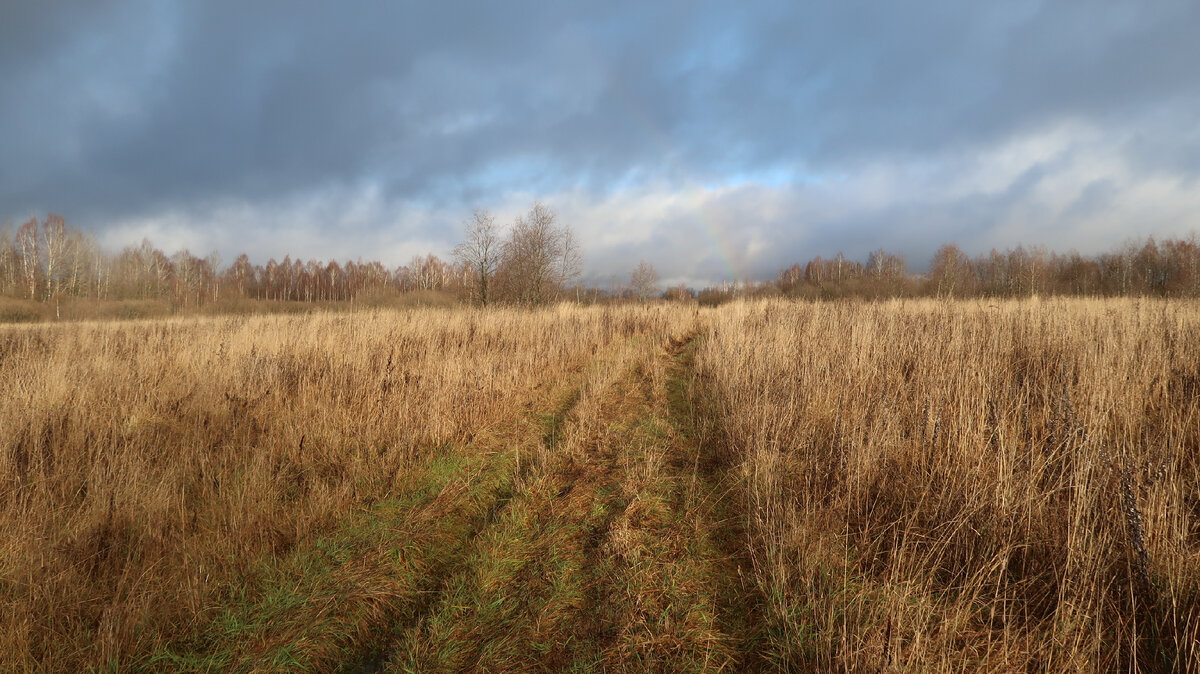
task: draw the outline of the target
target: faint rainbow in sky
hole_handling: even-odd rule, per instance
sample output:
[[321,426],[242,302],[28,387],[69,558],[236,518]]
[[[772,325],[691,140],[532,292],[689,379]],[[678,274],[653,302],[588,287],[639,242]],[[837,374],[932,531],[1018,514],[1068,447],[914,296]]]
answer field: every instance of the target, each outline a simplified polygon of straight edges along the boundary
[[[711,211],[707,197],[699,206],[698,210],[702,228],[706,233],[730,282],[744,279],[744,266],[741,260],[741,256],[733,244],[729,242],[725,229],[719,218],[714,215]],[[708,188],[699,187],[707,192]]]
[[[744,267],[742,256],[730,240],[721,221],[712,210],[708,198],[713,190],[689,178],[684,186],[685,194],[695,190],[705,192],[705,197],[697,207],[696,213],[706,238],[730,282],[744,279]],[[644,129],[658,146],[663,157],[671,157],[672,146],[668,135],[660,130],[651,117],[645,112],[644,107],[619,81],[612,80],[610,89],[619,103],[629,114],[632,120]]]

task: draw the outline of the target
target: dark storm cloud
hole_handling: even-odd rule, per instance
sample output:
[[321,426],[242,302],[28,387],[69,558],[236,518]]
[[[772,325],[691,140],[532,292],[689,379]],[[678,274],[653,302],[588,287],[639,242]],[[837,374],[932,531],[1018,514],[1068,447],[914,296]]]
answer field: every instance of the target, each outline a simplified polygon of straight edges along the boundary
[[[286,229],[268,213],[314,194],[331,194],[329,205],[287,213],[313,232],[338,226],[341,238],[369,244],[381,229],[435,245],[451,241],[471,205],[507,204],[512,194],[564,196],[566,212],[584,227],[605,227],[599,207],[616,194],[639,195],[644,235],[598,245],[594,274],[601,277],[633,255],[638,241],[652,250],[679,249],[662,260],[680,278],[710,277],[722,257],[741,257],[746,273],[761,275],[802,253],[907,245],[914,256],[948,236],[990,246],[1030,213],[1068,231],[1135,191],[1123,163],[1088,186],[1063,178],[1086,169],[1072,154],[1125,163],[1139,175],[1193,183],[1200,169],[1200,5],[1184,2],[456,3],[143,2],[19,3],[5,8],[0,23],[0,218],[54,209],[99,232],[152,232],[165,217],[178,229]],[[745,214],[726,228],[748,231],[704,247],[673,233],[712,226],[696,211],[671,215],[646,207],[651,195],[692,194],[689,204]],[[981,186],[1009,146],[1035,136],[1056,147],[1057,157],[1032,152],[1006,185],[942,192],[925,174],[978,176]],[[328,211],[351,207],[368,190],[377,206],[336,224]],[[894,175],[877,202],[857,204],[858,191],[872,192],[872,171]],[[696,188],[763,182],[772,188],[698,196]],[[237,246],[228,233],[192,241]],[[1175,231],[1179,217],[1164,210],[1161,227]],[[1102,229],[1110,240],[1121,233],[1111,221]],[[778,243],[756,254],[757,239]]]

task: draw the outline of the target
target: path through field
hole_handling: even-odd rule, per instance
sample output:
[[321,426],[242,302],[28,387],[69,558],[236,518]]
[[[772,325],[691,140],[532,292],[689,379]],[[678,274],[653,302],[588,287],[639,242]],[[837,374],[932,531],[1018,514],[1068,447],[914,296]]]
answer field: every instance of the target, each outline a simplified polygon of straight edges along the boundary
[[737,493],[695,405],[693,358],[700,326],[661,344],[637,338],[598,354],[575,378],[548,395],[549,409],[534,408],[493,437],[477,439],[469,451],[432,458],[410,476],[412,486],[403,495],[357,517],[314,550],[300,551],[266,571],[245,596],[231,597],[230,608],[195,641],[160,652],[152,663],[182,668],[251,670],[304,668],[366,672],[437,671],[614,670],[720,671],[755,666],[761,610],[748,559],[744,559]]

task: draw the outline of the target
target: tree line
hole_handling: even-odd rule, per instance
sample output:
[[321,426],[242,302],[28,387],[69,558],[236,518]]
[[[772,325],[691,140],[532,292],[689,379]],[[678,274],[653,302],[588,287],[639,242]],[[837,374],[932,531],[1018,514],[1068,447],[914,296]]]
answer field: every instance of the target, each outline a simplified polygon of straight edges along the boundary
[[803,265],[795,264],[781,271],[771,286],[789,296],[909,296],[1018,298],[1046,295],[1200,297],[1200,244],[1194,235],[1188,239],[1166,239],[1159,243],[1152,237],[1140,242],[1129,242],[1114,250],[1088,257],[1075,252],[1063,254],[1040,247],[1017,246],[1004,251],[994,250],[971,258],[955,244],[942,245],[934,254],[925,274],[909,274],[903,257],[880,250],[870,253],[865,263],[847,259],[841,254],[829,259],[818,256]]
[[583,255],[574,232],[548,206],[536,201],[527,212],[503,226],[487,210],[475,210],[450,261],[432,254],[414,257],[408,264],[390,268],[377,261],[274,259],[256,265],[243,253],[226,267],[216,252],[201,258],[184,249],[169,256],[146,241],[110,255],[87,233],[67,226],[61,215],[30,219],[17,228],[0,227],[0,296],[49,302],[70,298],[104,300],[152,299],[165,301],[178,308],[197,307],[229,298],[287,302],[354,302],[365,294],[435,292],[483,305],[495,303],[537,305],[561,299],[662,299],[718,303],[737,296],[771,294],[805,298],[934,296],[941,297],[1020,297],[1052,295],[1200,297],[1200,245],[1194,235],[1188,239],[1145,239],[1093,257],[1022,246],[971,257],[952,243],[938,248],[924,274],[909,272],[904,257],[878,249],[859,262],[838,254],[788,266],[769,282],[724,282],[698,291],[681,285],[661,290],[657,271],[643,259],[630,272],[627,284],[614,279],[607,290],[579,286]]
[[444,260],[433,254],[414,257],[408,264],[390,268],[377,261],[304,260],[287,256],[256,265],[243,253],[226,267],[216,252],[201,258],[184,249],[169,256],[146,239],[115,254],[106,253],[88,233],[67,226],[63,217],[52,214],[40,221],[35,216],[17,228],[0,227],[0,295],[43,302],[67,299],[116,300],[162,300],[177,308],[197,307],[224,299],[247,299],[287,302],[348,302],[379,293],[437,292],[482,303],[496,301],[521,304],[542,304],[568,295],[581,274],[581,252],[572,229],[560,223],[555,211],[536,202],[525,215],[517,217],[505,233],[487,211],[476,211],[465,241],[456,248],[452,260]]

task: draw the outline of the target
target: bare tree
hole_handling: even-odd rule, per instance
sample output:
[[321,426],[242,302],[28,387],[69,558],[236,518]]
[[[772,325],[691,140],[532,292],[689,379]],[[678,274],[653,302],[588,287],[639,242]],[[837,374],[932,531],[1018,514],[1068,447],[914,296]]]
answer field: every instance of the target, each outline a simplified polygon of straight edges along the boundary
[[23,284],[28,287],[29,299],[36,299],[37,289],[41,266],[39,249],[38,222],[36,216],[22,225],[18,230],[16,236],[16,245],[20,255],[21,263],[21,272]]
[[100,247],[93,242],[90,251],[92,262],[92,268],[95,274],[95,299],[107,299],[113,271],[113,266],[112,259],[102,251]]
[[328,282],[328,300],[341,300],[345,298],[344,291],[346,283],[346,275],[342,268],[335,260],[331,260],[326,266],[324,272]]
[[254,272],[253,266],[247,255],[243,253],[236,258],[227,273],[231,278],[233,284],[237,291],[239,297],[244,298],[248,296],[248,292],[250,285],[253,280]]
[[527,215],[517,218],[503,247],[503,255],[498,270],[504,276],[509,297],[518,303],[530,305],[541,304],[551,300],[566,283],[579,275],[580,257],[577,243],[569,228],[557,226],[557,216],[555,211],[536,201]]
[[951,297],[963,295],[970,278],[970,260],[963,251],[954,244],[945,244],[936,251],[930,266],[929,278],[939,297]]
[[482,305],[486,306],[489,301],[489,288],[490,282],[500,262],[503,246],[494,216],[485,209],[475,209],[466,233],[466,240],[456,246],[453,252],[454,258],[472,270],[472,282]]
[[44,256],[46,285],[44,290],[47,300],[52,297],[57,300],[61,293],[63,282],[63,269],[67,252],[67,235],[64,218],[50,213],[42,223],[41,228],[42,256]]
[[97,275],[87,268],[92,259],[90,239],[82,232],[78,230],[68,230],[66,239],[64,267],[66,282],[66,290],[69,295],[76,296],[85,295],[84,286],[88,278],[92,278]]
[[11,230],[11,223],[6,222],[0,229],[0,292],[14,295],[19,292],[19,286],[18,275],[20,267],[20,256],[13,238]]
[[889,253],[881,248],[869,253],[866,270],[871,276],[877,279],[884,279],[895,280],[905,275],[905,262],[903,258],[897,255]]
[[642,259],[632,273],[630,284],[633,291],[640,301],[644,301],[649,297],[659,292],[658,285],[659,277],[657,272],[653,266]]
[[671,301],[682,302],[693,301],[695,298],[695,293],[684,284],[681,284],[671,287],[666,290],[664,294],[664,298]]
[[189,250],[185,248],[175,253],[171,258],[175,271],[175,286],[174,301],[183,306],[189,306],[190,301],[195,295],[197,306],[203,282],[201,265],[201,260],[191,254]]
[[215,302],[219,299],[220,293],[221,265],[222,262],[220,253],[214,249],[203,261],[205,264],[205,284],[211,296],[211,300]]
[[580,277],[582,268],[582,256],[576,236],[570,228],[564,226],[561,230],[559,273],[559,283],[565,287]]

